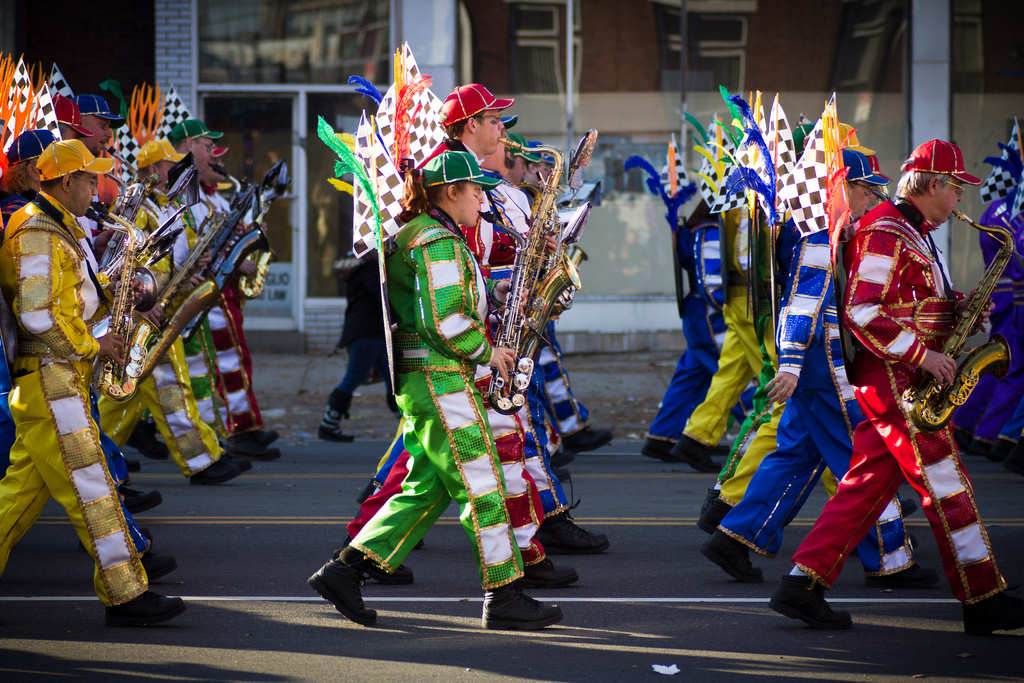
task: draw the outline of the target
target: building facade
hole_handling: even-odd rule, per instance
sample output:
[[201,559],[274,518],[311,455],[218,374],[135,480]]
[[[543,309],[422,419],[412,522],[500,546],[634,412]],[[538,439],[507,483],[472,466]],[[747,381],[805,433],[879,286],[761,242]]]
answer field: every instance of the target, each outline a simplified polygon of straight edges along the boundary
[[[132,40],[107,41],[108,52],[85,62],[56,41],[31,39],[50,30],[37,2],[0,0],[0,8],[15,17],[15,35],[0,33],[9,50],[46,63],[56,60],[77,90],[86,91],[105,76],[119,77],[125,85],[155,79],[165,88],[173,84],[193,112],[225,135],[230,173],[254,180],[277,159],[289,160],[294,194],[273,209],[269,233],[276,257],[264,296],[247,305],[247,325],[255,340],[285,348],[331,348],[339,336],[345,301],[339,270],[351,240],[351,201],[325,182],[334,169],[331,154],[315,137],[316,116],[322,115],[339,130],[353,131],[362,108],[372,105],[347,84],[348,75],[359,74],[384,88],[391,80],[391,53],[406,40],[441,98],[457,83],[480,81],[497,94],[516,96],[517,132],[562,147],[587,128],[600,130],[599,146],[587,176],[603,181],[603,203],[593,214],[582,243],[589,257],[583,268],[584,288],[559,325],[568,350],[621,350],[679,347],[669,234],[660,202],[645,192],[641,177],[623,172],[623,162],[630,154],[642,154],[660,167],[669,134],[688,136],[681,126],[683,109],[704,122],[725,109],[716,87],[721,83],[734,92],[779,92],[792,124],[800,114],[816,119],[829,93],[837,91],[840,118],[856,127],[862,143],[878,151],[883,171],[896,179],[901,161],[916,144],[932,137],[951,137],[963,147],[970,172],[985,175],[983,162],[1008,135],[1014,115],[1024,116],[1024,6],[992,0],[571,0],[545,2],[488,0],[160,0],[150,3],[112,2],[104,24],[130,33]],[[955,283],[970,290],[982,270],[975,232],[958,224],[942,238]],[[967,193],[965,210],[976,217],[981,209],[976,193]],[[75,5],[67,3],[63,17],[74,20]],[[699,158],[690,150],[687,167],[697,167]]]

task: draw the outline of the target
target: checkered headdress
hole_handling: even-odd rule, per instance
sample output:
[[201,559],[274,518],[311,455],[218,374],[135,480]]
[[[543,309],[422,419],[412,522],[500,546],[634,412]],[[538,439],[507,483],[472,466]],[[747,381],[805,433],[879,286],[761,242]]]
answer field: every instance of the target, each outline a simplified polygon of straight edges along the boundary
[[49,84],[44,83],[36,94],[32,119],[36,128],[49,130],[58,140],[61,139],[55,108]]
[[660,177],[662,184],[670,196],[674,195],[676,191],[688,183],[684,162],[680,153],[674,133],[673,132],[666,153],[666,164],[662,167]]
[[[987,204],[1007,196],[1014,187],[1020,182],[1021,176],[1019,167],[1024,159],[1021,154],[1019,122],[1015,119],[1013,128],[1009,139],[1006,145],[1000,145],[1001,151],[1000,157],[996,158],[988,157],[984,162],[994,166],[979,189],[982,202]],[[1022,195],[1018,189],[1017,196]]]
[[10,88],[7,94],[6,106],[3,110],[6,120],[6,126],[3,132],[3,148],[5,153],[17,136],[25,130],[30,129],[34,122],[31,117],[33,103],[35,96],[30,73],[23,60],[19,58],[13,73]]
[[715,114],[707,130],[707,142],[705,146],[696,146],[695,150],[703,156],[700,168],[696,174],[699,179],[698,187],[704,200],[712,214],[728,211],[742,206],[745,200],[743,192],[728,194],[725,189],[725,183],[731,168],[735,166],[733,155],[735,146],[729,135],[725,133],[723,125]]
[[803,153],[793,168],[788,181],[779,192],[779,199],[789,211],[796,226],[801,235],[806,236],[828,228],[827,197],[828,173],[824,141],[823,123],[820,118],[811,133],[807,136]]
[[54,63],[51,72],[49,83],[50,92],[56,95],[61,95],[70,99],[74,97],[74,93],[63,74],[56,63]]
[[[355,156],[363,165],[369,181],[369,189],[359,183],[353,182],[353,252],[358,258],[377,248],[376,222],[373,216],[374,205],[378,209],[383,240],[397,234],[401,229],[396,219],[402,212],[401,201],[404,194],[404,182],[380,138],[374,134],[372,126],[364,111],[355,135]],[[370,200],[369,192],[375,193],[375,202]]]
[[179,123],[192,117],[187,107],[181,99],[172,84],[168,90],[165,97],[165,103],[161,118],[161,122],[156,135],[157,138],[168,138],[171,130]]
[[394,164],[400,164],[403,158],[412,158],[416,167],[421,166],[445,138],[441,114],[442,101],[429,90],[430,78],[421,74],[413,54],[406,42],[395,54],[395,73],[396,81],[387,91],[379,104],[375,119],[379,135]]

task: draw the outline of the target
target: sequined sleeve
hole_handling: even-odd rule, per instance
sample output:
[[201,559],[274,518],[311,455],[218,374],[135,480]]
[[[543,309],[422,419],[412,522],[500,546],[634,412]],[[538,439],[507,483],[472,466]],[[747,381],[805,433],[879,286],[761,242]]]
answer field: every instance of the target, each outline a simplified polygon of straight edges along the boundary
[[433,240],[411,249],[410,255],[414,264],[417,298],[416,305],[416,326],[419,333],[433,348],[446,355],[480,364],[486,364],[491,358],[491,349],[478,308],[481,304],[477,283],[477,272],[471,253],[456,239],[452,237]]
[[[27,230],[16,233],[9,248],[18,272],[13,307],[16,318],[24,330],[44,343],[57,355],[72,361],[93,358],[99,350],[99,344],[91,334],[84,319],[82,269],[77,256],[61,239],[50,233],[39,230]],[[95,290],[90,281],[87,288],[94,298]]]
[[786,293],[780,312],[777,336],[779,372],[787,372],[799,376],[803,365],[806,351],[815,337],[821,313],[827,299],[832,296],[832,269],[828,233],[823,231],[801,239],[796,246],[796,257],[792,259],[786,285]]
[[890,303],[896,301],[900,283],[893,278],[906,267],[904,252],[907,248],[902,239],[890,232],[878,230],[857,232],[852,241],[853,248],[843,314],[849,329],[870,352],[885,360],[903,362],[918,368],[925,358],[926,347],[917,336],[914,329],[895,314]]
[[[701,289],[700,293],[707,303],[716,309],[720,310],[724,304],[726,283],[724,273],[721,232],[717,223],[709,223],[694,228],[692,244],[693,253],[692,258],[697,282]],[[678,235],[683,234],[681,229]]]

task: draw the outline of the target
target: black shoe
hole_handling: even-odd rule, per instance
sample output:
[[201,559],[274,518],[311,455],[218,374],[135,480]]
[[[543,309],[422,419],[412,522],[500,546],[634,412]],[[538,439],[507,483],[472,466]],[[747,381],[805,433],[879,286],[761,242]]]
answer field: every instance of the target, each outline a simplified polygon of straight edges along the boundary
[[988,459],[994,462],[1004,462],[1014,448],[1017,442],[1000,436],[993,447],[986,455]]
[[230,460],[222,458],[205,469],[189,477],[191,485],[215,485],[224,483],[238,476],[243,472]]
[[129,602],[115,606],[106,607],[106,626],[147,626],[168,620],[182,613],[185,609],[185,604],[181,598],[172,598],[163,596],[149,590]]
[[688,464],[695,470],[699,472],[717,473],[721,470],[721,466],[715,463],[710,456],[711,449],[703,445],[686,435],[682,435],[680,439],[672,449],[668,457],[663,460],[670,462],[679,462]]
[[496,589],[485,592],[483,605],[482,624],[485,629],[518,630],[538,630],[561,621],[564,615],[557,605],[547,606],[526,595],[516,585],[507,585]]
[[579,578],[575,570],[571,568],[557,568],[548,557],[540,562],[524,567],[523,586],[531,588],[561,588],[577,582]]
[[178,567],[174,556],[156,554],[148,552],[140,558],[148,578],[151,583],[174,571]]
[[901,515],[905,518],[916,513],[919,509],[918,503],[914,499],[909,497],[905,499],[901,497],[900,502]]
[[714,534],[718,526],[731,509],[733,507],[718,497],[719,491],[715,490],[716,496],[704,510],[698,520],[697,525],[700,529],[710,534]]
[[993,442],[983,439],[975,437],[971,442],[966,453],[972,456],[983,456],[987,458],[989,453],[995,444]]
[[954,439],[959,451],[966,452],[970,450],[971,445],[973,438],[973,433],[963,428],[954,425],[953,430]]
[[571,472],[566,468],[558,468],[552,470],[552,474],[557,478],[560,483],[569,483],[572,479]]
[[276,430],[264,430],[260,429],[252,432],[258,443],[265,447],[277,440],[280,435]]
[[780,584],[770,601],[770,605],[773,610],[788,617],[801,620],[815,629],[833,629],[838,630],[852,628],[852,620],[849,613],[844,611],[833,611],[824,598],[824,587],[806,576],[784,575],[781,580]]
[[347,565],[336,559],[332,559],[326,563],[308,579],[309,585],[326,600],[332,603],[338,611],[351,620],[362,625],[367,626],[375,624],[377,615],[375,610],[366,608],[363,602],[360,585],[363,579],[363,569]]
[[126,509],[133,514],[139,513],[154,508],[162,503],[162,496],[159,491],[142,492],[122,484],[118,489]]
[[252,463],[249,459],[233,455],[226,451],[222,455],[221,460],[225,459],[239,469],[240,472],[250,471],[253,467]]
[[550,463],[553,468],[564,468],[574,461],[576,453],[572,450],[568,449],[563,446],[559,451],[551,455]]
[[139,460],[125,458],[126,468],[128,472],[137,472],[141,470],[141,464]]
[[964,632],[969,635],[989,635],[996,630],[1012,630],[1024,627],[1024,600],[1009,595],[1005,592],[1001,592],[977,603],[963,605],[963,616]]
[[354,435],[344,434],[340,427],[336,428],[328,428],[321,424],[318,429],[318,438],[322,440],[337,442],[352,442],[354,439]]
[[647,437],[645,440],[641,450],[641,454],[647,457],[658,460],[666,460],[670,454],[674,443],[669,441]]
[[157,432],[155,424],[147,420],[137,423],[127,441],[126,445],[136,449],[144,456],[153,459],[163,460],[168,459],[170,452],[166,445],[158,440],[156,436]]
[[544,547],[549,554],[597,554],[606,551],[610,544],[608,538],[603,534],[593,534],[576,525],[567,510],[544,520],[537,532],[536,538]]
[[763,582],[762,570],[752,566],[749,557],[749,551],[746,546],[720,531],[716,531],[712,536],[701,548],[701,553],[724,570],[728,574],[738,581],[745,583],[759,583]]
[[260,460],[273,460],[279,458],[281,454],[279,449],[273,448],[268,448],[260,442],[255,432],[244,432],[244,433],[233,435],[227,439],[227,449],[231,455],[246,458]]
[[366,568],[367,575],[377,583],[385,585],[406,585],[414,583],[414,578],[413,571],[404,564],[400,564],[394,571],[390,573],[370,562]]
[[563,447],[579,453],[583,453],[594,450],[606,445],[612,441],[613,435],[611,430],[603,429],[594,429],[589,426],[587,426],[582,429],[570,435],[563,438]]
[[898,572],[886,575],[871,575],[865,577],[865,586],[873,588],[892,589],[907,588],[911,589],[918,588],[931,588],[939,583],[939,575],[933,570],[922,567],[916,564]]
[[1024,475],[1024,438],[1017,443],[1003,462],[1004,468],[1019,475]]

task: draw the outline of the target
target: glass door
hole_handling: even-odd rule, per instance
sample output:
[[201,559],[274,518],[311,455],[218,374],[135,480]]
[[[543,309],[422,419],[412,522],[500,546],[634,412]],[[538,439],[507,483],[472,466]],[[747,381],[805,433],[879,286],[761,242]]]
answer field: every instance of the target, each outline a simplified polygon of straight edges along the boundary
[[274,253],[263,294],[245,304],[247,321],[251,317],[275,319],[279,324],[273,327],[298,328],[294,313],[298,296],[295,286],[297,269],[293,253],[293,235],[298,222],[296,202],[292,200],[297,189],[295,173],[293,111],[296,99],[294,95],[238,94],[205,94],[202,103],[203,119],[210,130],[223,132],[224,136],[216,141],[217,146],[229,148],[220,161],[230,174],[240,181],[259,182],[267,170],[280,159],[287,161],[293,180],[290,196],[274,201],[265,221],[265,230]]

